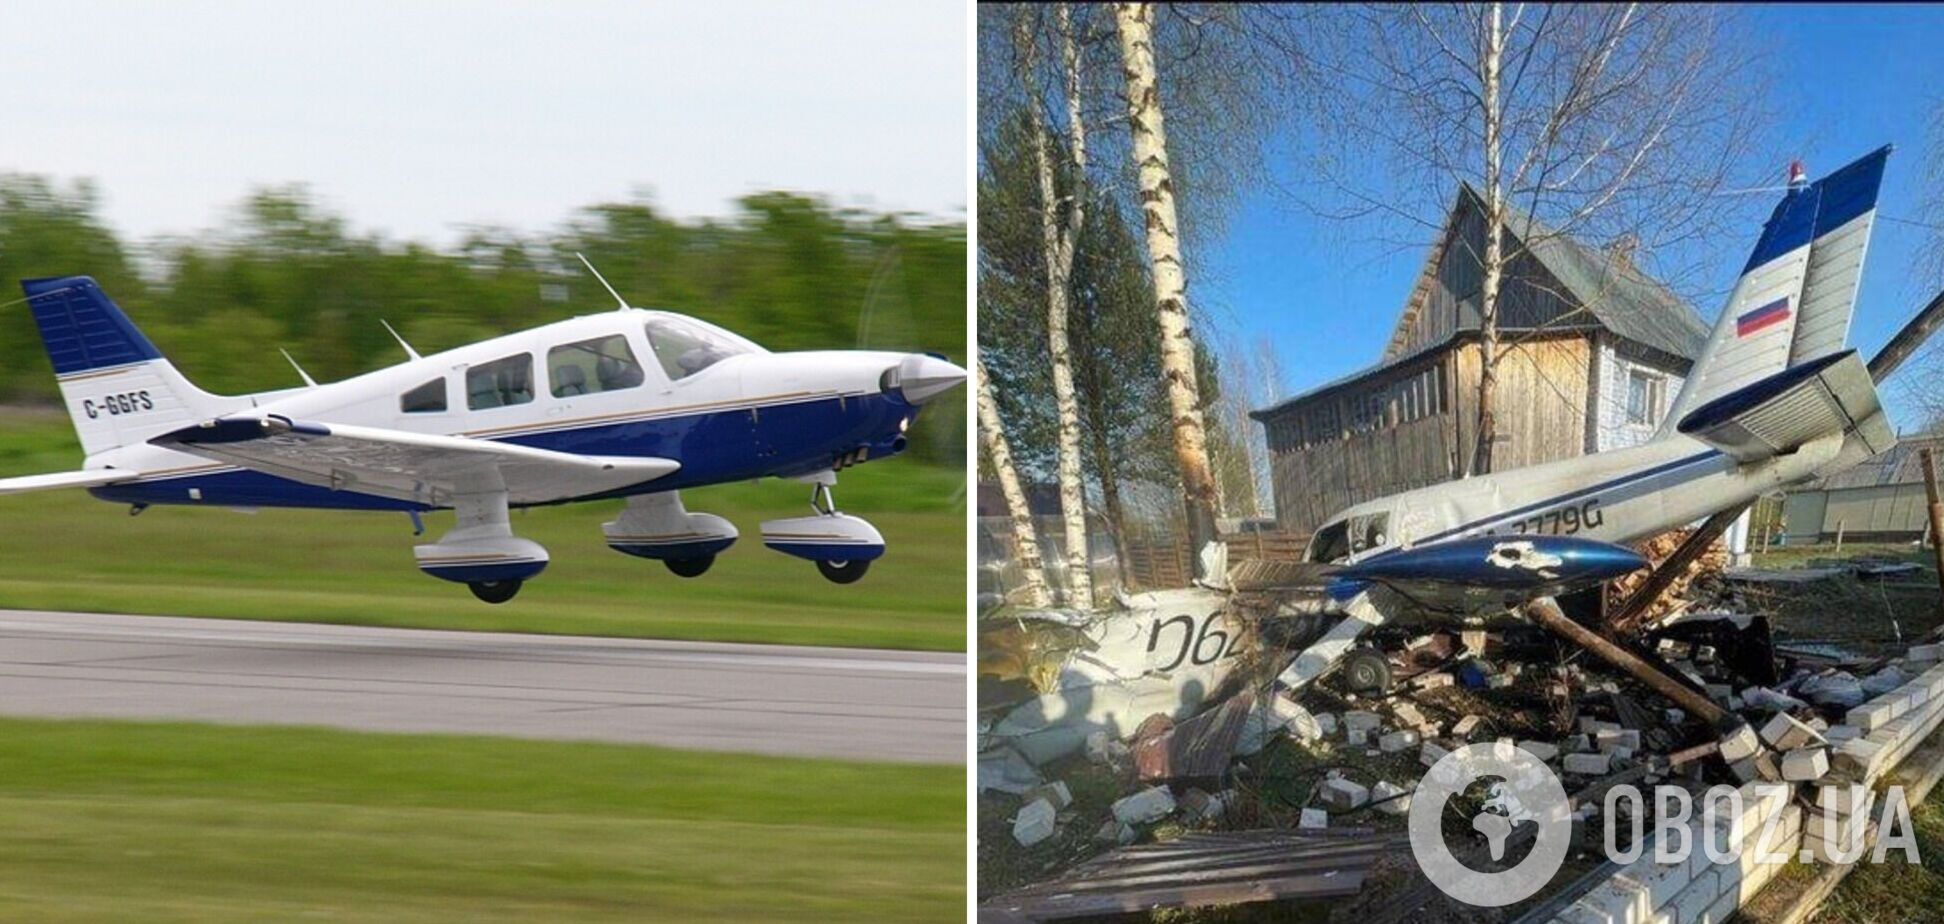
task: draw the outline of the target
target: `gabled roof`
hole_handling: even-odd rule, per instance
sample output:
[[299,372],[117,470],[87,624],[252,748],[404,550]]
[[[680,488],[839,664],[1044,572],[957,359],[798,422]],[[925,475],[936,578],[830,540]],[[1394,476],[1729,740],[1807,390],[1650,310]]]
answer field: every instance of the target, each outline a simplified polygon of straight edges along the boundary
[[[1530,215],[1508,205],[1507,229],[1518,241],[1535,240],[1527,249],[1603,329],[1623,338],[1688,361],[1697,360],[1710,333],[1707,323],[1683,300],[1630,262],[1557,232]],[[1291,405],[1414,360],[1449,343],[1453,337],[1406,351],[1410,330],[1437,279],[1437,273],[1461,208],[1483,209],[1482,199],[1469,183],[1462,183],[1435,244],[1431,248],[1382,357],[1377,363],[1309,389],[1269,407],[1250,412],[1259,421]],[[1476,325],[1461,329],[1461,333],[1477,331]]]

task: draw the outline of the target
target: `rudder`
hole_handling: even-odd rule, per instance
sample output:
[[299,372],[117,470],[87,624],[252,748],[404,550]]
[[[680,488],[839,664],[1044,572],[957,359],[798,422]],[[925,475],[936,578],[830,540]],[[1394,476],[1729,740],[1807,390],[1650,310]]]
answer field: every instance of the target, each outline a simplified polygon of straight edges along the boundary
[[230,401],[201,390],[186,380],[90,276],[73,276],[22,280],[22,284],[84,453],[89,456],[134,443],[190,422],[216,417],[228,409]]

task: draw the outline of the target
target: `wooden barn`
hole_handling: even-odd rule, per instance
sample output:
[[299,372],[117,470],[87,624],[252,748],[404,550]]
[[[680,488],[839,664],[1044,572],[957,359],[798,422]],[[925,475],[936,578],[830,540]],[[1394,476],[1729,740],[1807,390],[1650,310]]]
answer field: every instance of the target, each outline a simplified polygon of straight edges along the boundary
[[[1498,365],[1497,431],[1492,467],[1501,470],[1642,442],[1654,431],[1708,337],[1708,327],[1687,303],[1632,265],[1625,250],[1601,251],[1548,229],[1527,216],[1513,214],[1504,232],[1507,252],[1513,254],[1499,299],[1503,355]],[[1462,187],[1377,363],[1251,414],[1266,428],[1277,516],[1282,530],[1306,534],[1332,514],[1360,501],[1455,478],[1476,437],[1476,387],[1480,377],[1479,314],[1484,225],[1481,199],[1468,185]]]

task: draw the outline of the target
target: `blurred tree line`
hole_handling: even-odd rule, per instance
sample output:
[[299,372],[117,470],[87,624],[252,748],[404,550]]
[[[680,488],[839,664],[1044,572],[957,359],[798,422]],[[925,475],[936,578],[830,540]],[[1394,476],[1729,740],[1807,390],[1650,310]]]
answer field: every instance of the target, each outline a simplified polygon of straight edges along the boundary
[[[62,187],[39,175],[0,175],[0,280],[91,274],[193,382],[218,393],[254,392],[300,384],[276,350],[285,347],[319,382],[339,379],[403,360],[382,318],[424,354],[613,306],[610,297],[572,255],[583,252],[631,304],[681,312],[724,326],[772,350],[860,348],[931,351],[965,363],[966,232],[963,223],[932,223],[835,207],[816,197],[773,191],[743,197],[726,219],[675,220],[640,202],[598,204],[581,210],[556,232],[530,235],[497,228],[472,229],[450,253],[418,242],[395,242],[350,231],[344,218],[320,208],[302,185],[259,190],[243,202],[229,225],[207,234],[131,245],[118,239],[100,218],[98,194],[87,180]],[[27,307],[19,302],[0,315],[0,400],[58,403],[52,371]],[[950,399],[930,406],[911,443],[911,455],[933,464],[963,465],[965,405]]]

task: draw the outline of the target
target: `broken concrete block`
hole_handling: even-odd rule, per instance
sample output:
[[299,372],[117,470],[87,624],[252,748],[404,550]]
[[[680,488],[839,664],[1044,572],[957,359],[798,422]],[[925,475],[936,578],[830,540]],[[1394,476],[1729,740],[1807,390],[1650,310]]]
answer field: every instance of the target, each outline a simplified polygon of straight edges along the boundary
[[1121,846],[1132,844],[1138,837],[1138,832],[1131,826],[1116,819],[1110,818],[1103,823],[1093,836],[1093,842]]
[[1319,731],[1319,736],[1326,737],[1335,733],[1338,728],[1338,719],[1336,715],[1331,713],[1313,713],[1313,719]]
[[1805,782],[1819,779],[1829,772],[1829,762],[1826,747],[1807,747],[1788,751],[1783,755],[1781,763],[1781,776],[1783,780],[1791,782]]
[[1719,704],[1727,702],[1734,692],[1731,686],[1726,684],[1708,683],[1704,685],[1704,692],[1707,697]]
[[1836,751],[1835,758],[1836,765],[1852,775],[1859,781],[1866,781],[1872,778],[1888,751],[1884,745],[1871,741],[1867,738],[1855,738],[1845,743]]
[[1333,777],[1325,780],[1318,790],[1318,797],[1326,807],[1340,812],[1360,807],[1369,801],[1370,792],[1367,788],[1353,781],[1339,777]]
[[1664,716],[1665,720],[1669,725],[1678,726],[1684,722],[1686,718],[1686,712],[1679,708],[1673,708],[1671,707],[1664,710]]
[[1024,847],[1031,847],[1051,837],[1056,828],[1057,812],[1053,805],[1045,799],[1036,799],[1023,806],[1015,818],[1013,832],[1014,839]]
[[1739,725],[1732,731],[1722,737],[1719,747],[1721,756],[1725,762],[1731,763],[1754,756],[1761,748],[1760,740],[1755,730],[1745,723]]
[[1481,725],[1483,720],[1481,716],[1474,714],[1464,716],[1453,725],[1451,731],[1452,735],[1459,738],[1466,738]]
[[1432,690],[1453,686],[1456,682],[1454,677],[1449,673],[1441,671],[1435,671],[1423,675],[1413,680],[1413,686],[1420,690]]
[[1944,643],[1932,643],[1913,646],[1908,650],[1907,656],[1910,661],[1937,661],[1944,660]]
[[1623,730],[1623,726],[1616,722],[1601,720],[1587,716],[1581,716],[1578,721],[1579,731],[1589,735],[1597,736],[1602,732],[1617,732]]
[[1091,762],[1118,769],[1129,765],[1132,760],[1132,750],[1129,745],[1112,737],[1104,731],[1096,731],[1087,736],[1085,748]]
[[1530,754],[1536,759],[1542,762],[1550,762],[1559,756],[1559,748],[1551,744],[1534,740],[1519,741],[1517,746]]
[[1370,793],[1371,801],[1375,802],[1377,810],[1392,815],[1404,815],[1408,813],[1412,797],[1411,791],[1386,781],[1380,781],[1372,787]]
[[1606,753],[1582,753],[1566,755],[1563,768],[1566,773],[1590,776],[1606,775],[1611,769],[1611,755]]
[[1485,685],[1487,689],[1503,689],[1512,686],[1516,679],[1515,675],[1508,673],[1499,673],[1486,678]]
[[1069,787],[1064,781],[1054,781],[1034,788],[1022,796],[1022,801],[1029,803],[1037,799],[1043,799],[1051,803],[1056,810],[1063,809],[1071,805],[1073,800]]
[[1773,782],[1778,782],[1782,780],[1782,773],[1780,763],[1774,752],[1764,750],[1756,754],[1753,759],[1758,774],[1762,779]]
[[1425,724],[1428,720],[1415,705],[1407,701],[1398,701],[1393,708],[1393,713],[1400,723],[1406,726],[1414,727]]
[[1347,735],[1356,736],[1362,735],[1378,730],[1381,725],[1381,719],[1376,713],[1352,710],[1344,712],[1342,716],[1342,723]]
[[1823,738],[1832,746],[1839,746],[1844,743],[1862,736],[1862,731],[1854,726],[1843,724],[1829,727],[1821,733]]
[[1738,780],[1744,784],[1754,782],[1762,778],[1753,756],[1729,763],[1730,769]]
[[1379,748],[1382,752],[1391,753],[1406,750],[1417,745],[1421,738],[1416,731],[1405,729],[1383,735],[1379,740]]
[[1175,802],[1169,790],[1163,786],[1155,786],[1122,798],[1112,803],[1111,810],[1115,818],[1129,825],[1147,824],[1165,817],[1175,810]]
[[1322,808],[1303,808],[1301,812],[1298,827],[1302,829],[1319,830],[1328,828],[1328,813]]
[[1560,743],[1561,749],[1568,753],[1579,753],[1592,750],[1592,741],[1589,735],[1583,733],[1570,736]]
[[1441,760],[1451,752],[1435,741],[1423,741],[1420,751],[1420,762],[1428,768],[1436,765]]
[[1886,724],[1894,717],[1894,707],[1890,701],[1872,700],[1850,709],[1845,717],[1845,724],[1856,727],[1866,734],[1872,732]]
[[1825,741],[1814,729],[1786,713],[1777,712],[1762,728],[1760,737],[1772,747],[1781,751],[1790,751],[1812,743],[1824,745]]
[[1612,764],[1617,767],[1625,765],[1633,759],[1636,749],[1622,746],[1614,746],[1604,751],[1611,759]]
[[1633,750],[1638,750],[1641,745],[1641,736],[1639,730],[1627,729],[1602,729],[1594,734],[1593,738],[1595,746],[1602,750],[1610,750],[1616,747],[1623,747]]

